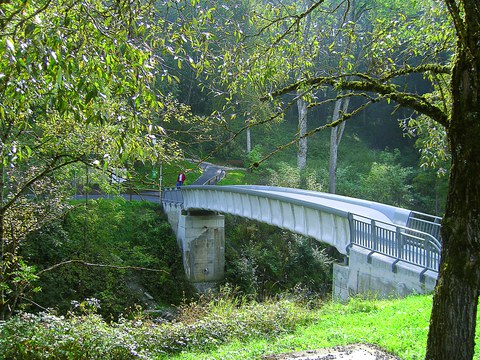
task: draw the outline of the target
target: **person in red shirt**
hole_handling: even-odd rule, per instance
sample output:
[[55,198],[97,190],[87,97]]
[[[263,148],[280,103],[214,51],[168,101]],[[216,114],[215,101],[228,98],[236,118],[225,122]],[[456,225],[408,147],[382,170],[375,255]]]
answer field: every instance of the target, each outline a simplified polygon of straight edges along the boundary
[[178,175],[177,180],[176,187],[179,188],[182,186],[183,186],[183,184],[186,178],[185,174],[182,172],[181,171]]

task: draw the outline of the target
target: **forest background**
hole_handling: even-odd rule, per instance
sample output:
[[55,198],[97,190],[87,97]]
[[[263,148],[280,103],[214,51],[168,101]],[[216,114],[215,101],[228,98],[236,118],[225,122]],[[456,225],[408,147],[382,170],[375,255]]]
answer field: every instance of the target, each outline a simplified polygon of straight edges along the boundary
[[[96,214],[85,204],[83,213],[70,212],[81,207],[64,201],[76,193],[92,190],[120,191],[121,185],[110,181],[113,175],[128,179],[122,187],[157,186],[164,168],[183,157],[250,167],[246,175],[239,173],[235,181],[326,190],[438,214],[444,211],[448,154],[445,130],[430,119],[444,123],[443,111],[451,104],[448,88],[450,63],[454,54],[455,35],[445,7],[435,2],[380,2],[366,1],[281,3],[259,2],[212,3],[196,1],[147,4],[119,4],[106,8],[99,2],[69,3],[47,1],[43,3],[2,3],[1,117],[2,121],[1,232],[2,236],[1,311],[4,319],[26,304],[43,306],[29,295],[39,291],[34,282],[54,271],[65,271],[68,281],[83,278],[78,274],[102,262],[78,258],[91,248],[98,260],[101,252],[89,238],[97,235],[113,245],[115,236],[96,226],[106,223],[99,213],[118,227],[134,205],[96,203],[101,210]],[[152,244],[135,238],[136,244],[124,245],[133,263],[125,264],[121,256],[117,264],[109,262],[110,270],[144,270],[162,261],[142,252]],[[254,274],[260,259],[248,259],[244,247],[233,261],[251,271],[249,285],[257,296],[279,289],[258,284],[270,276]],[[305,240],[279,233],[292,239],[282,244],[297,244],[298,255],[306,251]],[[257,239],[259,224],[244,225],[243,236]],[[88,280],[65,286],[76,296]],[[108,310],[115,318],[113,295],[105,292],[102,301],[113,304]],[[314,248],[308,256],[325,261],[324,250]],[[147,228],[154,228],[152,217],[151,209],[145,211]],[[417,111],[406,110],[390,103],[392,99]],[[76,257],[61,252],[71,245]],[[53,254],[61,249],[48,265],[41,262]],[[267,254],[265,264],[272,265],[274,256]],[[370,87],[351,79],[362,77]],[[49,240],[52,250],[42,253]],[[370,73],[380,80],[374,80],[363,73]],[[179,300],[179,291],[171,293]],[[285,281],[284,288],[293,286]]]

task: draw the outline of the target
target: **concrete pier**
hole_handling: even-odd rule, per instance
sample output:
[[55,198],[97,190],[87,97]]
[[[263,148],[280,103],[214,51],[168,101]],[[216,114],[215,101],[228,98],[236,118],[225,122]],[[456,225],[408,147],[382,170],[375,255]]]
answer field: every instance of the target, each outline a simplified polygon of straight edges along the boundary
[[177,235],[182,251],[185,274],[190,281],[194,283],[214,282],[223,279],[224,275],[225,259],[225,251],[224,216],[214,212],[204,211],[188,212],[182,211],[178,221]]

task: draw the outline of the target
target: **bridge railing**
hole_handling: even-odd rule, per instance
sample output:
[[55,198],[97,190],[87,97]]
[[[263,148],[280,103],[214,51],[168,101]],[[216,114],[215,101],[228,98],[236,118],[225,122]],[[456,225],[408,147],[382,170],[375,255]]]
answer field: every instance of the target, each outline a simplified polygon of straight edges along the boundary
[[173,188],[164,188],[162,191],[161,197],[161,201],[167,203],[172,203],[179,204],[183,203],[183,195],[181,189]]
[[442,218],[440,217],[413,211],[412,211],[406,225],[409,228],[415,229],[426,233],[430,234],[441,242],[441,234],[440,232],[441,228],[441,224]]
[[406,227],[397,226],[368,218],[355,214],[350,214],[349,218],[351,235],[351,243],[371,251],[385,255],[389,257],[422,267],[426,270],[438,271],[440,261],[441,245],[440,241],[430,234],[426,232]]

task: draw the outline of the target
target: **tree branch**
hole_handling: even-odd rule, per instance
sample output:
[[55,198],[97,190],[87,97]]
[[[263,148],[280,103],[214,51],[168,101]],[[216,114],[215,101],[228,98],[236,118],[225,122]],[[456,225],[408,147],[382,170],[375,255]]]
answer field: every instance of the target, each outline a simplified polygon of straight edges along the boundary
[[31,185],[40,179],[53,172],[61,168],[74,163],[81,161],[80,158],[74,158],[66,161],[59,164],[56,164],[57,161],[64,156],[57,156],[41,171],[35,176],[28,180],[17,193],[8,200],[5,204],[0,207],[0,216],[2,216],[20,197],[25,190]]
[[460,14],[465,10],[464,8],[461,12],[456,0],[445,0],[446,5],[454,24],[456,31],[456,33],[462,44],[464,46],[470,57],[472,57],[472,55],[469,50],[470,50],[467,45],[467,30],[464,22]]
[[[356,91],[364,91],[376,93],[384,97],[395,101],[405,107],[410,108],[418,112],[426,115],[446,127],[448,126],[448,116],[443,110],[429,102],[424,96],[412,93],[401,92],[396,89],[395,85],[391,84],[384,84],[381,80],[377,80],[365,74],[357,73],[331,77],[325,77],[321,76],[308,79],[304,79],[276,91],[263,96],[260,100],[265,101],[297,90],[299,88],[309,86],[317,88],[323,85],[329,85],[337,89]],[[361,80],[344,80],[345,77],[352,78],[357,78]]]
[[380,79],[380,82],[384,82],[390,80],[395,77],[399,76],[412,74],[417,73],[421,73],[430,72],[434,74],[451,74],[451,66],[444,66],[437,64],[426,64],[415,67],[406,66],[405,68],[397,70],[387,74]]
[[283,17],[278,18],[266,25],[258,31],[255,36],[259,36],[261,34],[267,29],[274,24],[284,20],[290,17],[294,17],[294,20],[288,27],[271,45],[274,46],[287,36],[293,28],[299,24],[301,20],[305,18],[324,2],[326,0],[319,0],[314,3],[307,9],[302,13],[295,15]]
[[119,270],[133,270],[142,271],[159,272],[168,273],[167,271],[159,269],[151,269],[142,267],[132,266],[121,266],[102,264],[90,263],[86,261],[78,259],[73,259],[58,263],[48,268],[47,268],[40,271],[35,275],[39,276],[44,273],[51,271],[57,268],[65,265],[74,264],[78,264],[87,267],[94,267],[107,268]]

